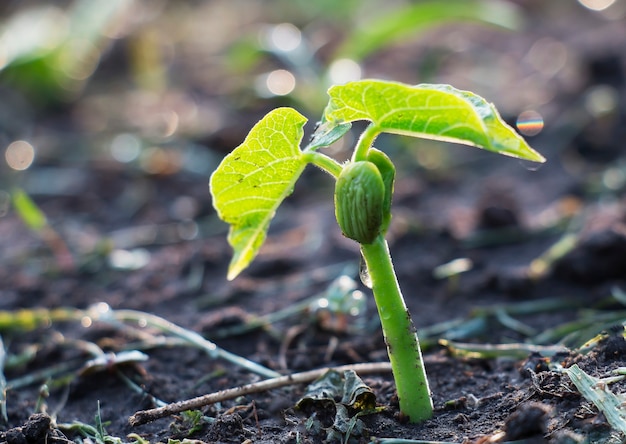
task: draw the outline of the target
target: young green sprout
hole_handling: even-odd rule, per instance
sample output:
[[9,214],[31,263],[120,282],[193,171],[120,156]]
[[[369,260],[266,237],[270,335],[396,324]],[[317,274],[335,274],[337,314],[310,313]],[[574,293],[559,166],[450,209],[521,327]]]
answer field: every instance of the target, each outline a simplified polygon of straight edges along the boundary
[[[328,92],[330,98],[321,122],[311,141],[304,149],[300,148],[306,118],[290,107],[274,109],[254,126],[242,144],[225,158],[211,177],[210,186],[214,205],[220,218],[230,225],[228,240],[234,251],[227,278],[232,280],[251,263],[264,241],[270,223],[279,205],[291,192],[302,171],[310,162],[335,177],[335,212],[338,223],[344,235],[358,242],[368,270],[398,394],[401,412],[413,422],[419,422],[432,417],[433,406],[418,339],[399,287],[385,237],[391,218],[391,206],[395,169],[389,157],[372,146],[376,138],[382,132],[471,145],[505,155],[544,163],[544,158],[530,147],[515,131],[502,120],[493,105],[473,93],[458,90],[448,85],[425,84],[414,86],[378,80],[364,80],[331,87]],[[370,121],[359,139],[349,162],[341,164],[318,150],[337,141],[349,131],[352,121]]]

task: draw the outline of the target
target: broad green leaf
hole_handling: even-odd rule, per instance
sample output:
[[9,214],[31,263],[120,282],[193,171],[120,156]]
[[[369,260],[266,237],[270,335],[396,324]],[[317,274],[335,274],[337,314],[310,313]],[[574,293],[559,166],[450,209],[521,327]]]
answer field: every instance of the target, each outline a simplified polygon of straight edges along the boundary
[[325,119],[339,123],[346,123],[358,120],[368,120],[374,123],[378,131],[464,144],[474,146],[506,155],[538,162],[546,160],[529,146],[500,116],[494,106],[473,93],[456,89],[448,85],[424,84],[413,86],[400,83],[374,80],[362,80],[329,88],[330,101],[325,111]]
[[228,241],[235,251],[229,267],[228,279],[233,279],[253,260],[266,237],[268,227],[279,205],[292,191],[295,183],[306,165],[299,146],[303,136],[303,127],[307,119],[292,108],[279,108],[270,112],[254,126],[242,144],[227,156],[223,160],[211,177],[210,186],[214,206],[220,218],[230,225]]
[[337,57],[345,57],[360,60],[379,49],[388,46],[393,43],[407,39],[414,35],[441,24],[462,21],[475,21],[489,25],[493,25],[507,29],[514,29],[518,27],[521,15],[519,10],[512,4],[500,1],[468,0],[446,0],[442,1],[412,2],[385,14],[375,14],[374,19],[358,27],[340,47],[337,53]]

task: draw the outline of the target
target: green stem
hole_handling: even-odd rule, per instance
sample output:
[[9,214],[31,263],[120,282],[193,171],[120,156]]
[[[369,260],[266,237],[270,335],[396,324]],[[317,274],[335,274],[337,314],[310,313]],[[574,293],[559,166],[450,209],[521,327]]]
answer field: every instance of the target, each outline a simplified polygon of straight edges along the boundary
[[336,180],[344,167],[336,161],[330,157],[321,153],[311,151],[303,152],[303,157],[306,162],[314,164],[314,165],[333,176]]
[[352,161],[356,162],[357,161],[366,160],[367,158],[368,151],[372,146],[376,137],[380,134],[380,130],[376,124],[372,123],[365,129],[358,141],[352,156]]
[[379,235],[372,244],[361,244],[361,251],[367,265],[386,343],[398,394],[401,412],[409,417],[411,422],[419,422],[432,417],[433,407],[429,388],[416,331],[403,299],[395,273],[387,244],[383,236]]

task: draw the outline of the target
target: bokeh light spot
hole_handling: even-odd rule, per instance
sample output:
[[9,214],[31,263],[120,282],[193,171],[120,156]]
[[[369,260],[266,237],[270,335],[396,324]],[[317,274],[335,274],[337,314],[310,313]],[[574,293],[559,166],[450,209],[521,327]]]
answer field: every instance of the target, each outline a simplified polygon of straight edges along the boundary
[[518,130],[523,134],[527,136],[532,136],[536,135],[541,132],[544,126],[544,122],[543,118],[541,114],[534,110],[526,110],[519,114],[516,123]]
[[141,150],[141,142],[136,136],[126,133],[116,135],[111,143],[110,150],[112,157],[116,160],[122,163],[128,163],[133,161],[138,158]]
[[33,146],[25,141],[21,140],[12,142],[7,148],[5,152],[5,159],[10,168],[20,171],[28,169],[34,161],[35,153]]
[[415,154],[418,164],[428,170],[436,170],[441,168],[445,166],[447,160],[445,152],[447,151],[439,149],[431,149],[434,147],[425,145],[420,149],[415,151]]
[[272,49],[284,52],[289,52],[294,50],[300,46],[302,39],[300,30],[294,25],[290,23],[283,23],[272,27],[269,32],[269,43]]
[[142,152],[140,158],[140,165],[145,171],[151,174],[155,174],[168,175],[177,173],[181,168],[181,158],[177,151],[165,149],[160,147],[150,147]]
[[137,270],[142,268],[150,262],[151,255],[147,250],[139,248],[132,250],[117,249],[112,251],[109,255],[109,263],[112,268],[126,270]]
[[611,86],[607,85],[598,85],[589,89],[585,98],[585,107],[592,115],[597,117],[615,112],[619,102],[619,94],[617,90]]
[[295,89],[296,83],[296,79],[292,73],[284,69],[280,69],[271,72],[267,75],[266,82],[267,90],[272,94],[278,96],[282,96],[290,94]]
[[174,111],[170,110],[162,113],[163,127],[163,133],[161,137],[168,138],[174,135],[178,129],[180,121],[179,115]]
[[619,168],[610,168],[605,171],[602,177],[602,181],[605,187],[611,190],[616,191],[621,190],[626,184],[626,174],[624,170]]
[[93,322],[93,320],[92,318],[88,316],[85,316],[81,318],[81,324],[84,328],[88,328],[92,326]]
[[578,0],[580,4],[587,8],[591,10],[598,11],[602,11],[608,8],[615,3],[616,0]]
[[528,57],[529,61],[534,68],[547,76],[552,76],[558,73],[566,64],[568,56],[568,51],[566,46],[562,43],[549,37],[545,37],[538,40],[533,44],[528,53]]
[[328,308],[329,304],[329,302],[327,298],[319,298],[317,302],[318,308]]
[[351,81],[361,80],[362,72],[361,66],[353,60],[344,58],[345,59],[338,59],[331,63],[328,73],[330,82],[332,84],[344,84]]
[[177,230],[179,237],[183,240],[192,240],[198,237],[199,231],[199,227],[195,222],[191,220],[186,220],[188,221],[183,221],[177,224]]
[[459,274],[469,271],[473,268],[473,263],[471,259],[467,258],[457,258],[447,263],[437,266],[433,271],[433,276],[437,279],[446,279]]

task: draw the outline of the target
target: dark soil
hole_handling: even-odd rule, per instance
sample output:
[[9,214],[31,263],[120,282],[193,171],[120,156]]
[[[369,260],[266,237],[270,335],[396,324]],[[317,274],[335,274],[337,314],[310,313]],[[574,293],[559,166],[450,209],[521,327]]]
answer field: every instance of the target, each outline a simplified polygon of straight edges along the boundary
[[[234,48],[255,37],[261,23],[295,22],[319,47],[317,64],[327,64],[335,46],[358,22],[305,9],[305,2],[285,3],[283,10],[265,10],[255,2],[137,2],[117,40],[108,42],[96,71],[78,95],[49,89],[44,100],[8,70],[0,72],[0,145],[24,139],[36,146],[36,162],[25,172],[0,166],[0,358],[6,380],[6,423],[0,416],[0,443],[68,442],[89,436],[97,441],[100,421],[109,437],[154,442],[188,438],[208,442],[364,442],[386,438],[463,443],[523,442],[528,443],[620,442],[624,439],[592,402],[585,400],[562,370],[574,364],[599,379],[626,365],[626,343],[624,339],[626,275],[626,79],[626,37],[622,19],[561,2],[517,1],[525,25],[513,33],[474,24],[446,25],[381,49],[363,61],[364,77],[383,77],[408,82],[443,82],[474,91],[494,102],[511,124],[522,110],[537,109],[544,115],[545,129],[528,141],[549,160],[541,168],[473,149],[382,136],[378,143],[399,165],[389,243],[401,286],[420,335],[435,407],[434,418],[421,424],[408,424],[399,412],[391,374],[386,371],[360,374],[376,397],[377,412],[361,416],[349,433],[333,423],[334,405],[308,415],[294,407],[307,391],[303,382],[206,405],[194,423],[190,414],[178,414],[133,427],[128,420],[135,412],[155,407],[155,400],[171,403],[259,381],[266,378],[141,322],[94,316],[94,307],[116,313],[151,313],[214,342],[219,347],[284,375],[358,363],[387,362],[386,352],[370,291],[358,283],[366,302],[360,307],[346,290],[341,307],[331,311],[319,302],[339,277],[359,282],[358,246],[341,236],[332,209],[332,183],[320,172],[309,169],[278,213],[264,247],[252,266],[231,283],[225,279],[230,253],[225,228],[212,209],[207,181],[220,158],[240,143],[256,120],[275,105],[292,105],[307,112],[313,122],[322,109],[302,95],[264,100],[253,91],[255,75],[285,66],[284,61],[263,52],[246,67],[235,64]],[[29,230],[9,203],[9,191],[19,184],[44,211],[50,226],[39,232]],[[126,163],[115,160],[109,151],[114,140],[140,144],[141,156]],[[471,260],[469,271],[437,279],[436,268],[459,258]],[[20,10],[16,1],[0,8],[6,18]],[[626,382],[615,382],[606,389],[618,394],[626,390]],[[151,51],[157,60],[140,60],[137,54]],[[141,76],[161,68],[162,78]],[[268,323],[266,317],[292,310]]]

